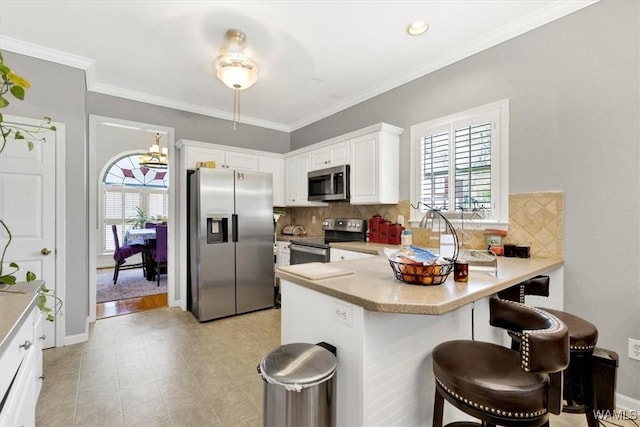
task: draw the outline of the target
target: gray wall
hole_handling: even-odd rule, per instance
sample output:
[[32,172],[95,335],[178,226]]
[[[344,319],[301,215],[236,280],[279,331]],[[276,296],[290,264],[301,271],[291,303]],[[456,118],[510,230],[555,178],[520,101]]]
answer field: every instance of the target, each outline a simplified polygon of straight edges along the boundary
[[[640,400],[640,362],[627,358],[627,337],[640,338],[639,223],[640,204],[639,167],[640,114],[639,95],[640,3],[633,1],[605,1],[594,5],[313,124],[292,133],[291,148],[295,149],[381,121],[406,128],[401,140],[401,163],[409,165],[409,129],[411,125],[504,98],[510,98],[510,193],[563,190],[566,198],[565,233],[565,306],[567,310],[590,320],[600,329],[599,346],[616,351],[619,355],[618,392]],[[401,175],[401,199],[409,198],[408,166]]]
[[65,147],[66,177],[66,222],[67,232],[65,240],[66,250],[66,303],[63,310],[65,316],[67,336],[84,333],[88,314],[87,257],[87,217],[88,207],[86,201],[87,175],[86,158],[86,142],[85,79],[83,71],[3,51],[4,61],[17,73],[25,77],[31,84],[23,102],[13,102],[4,113],[38,119],[48,115],[56,122],[65,123],[66,137]]
[[159,125],[175,128],[175,140],[186,139],[271,152],[282,153],[289,151],[289,133],[282,132],[240,123],[234,132],[232,122],[201,115],[105,95],[91,92],[87,92],[87,113],[127,120]]

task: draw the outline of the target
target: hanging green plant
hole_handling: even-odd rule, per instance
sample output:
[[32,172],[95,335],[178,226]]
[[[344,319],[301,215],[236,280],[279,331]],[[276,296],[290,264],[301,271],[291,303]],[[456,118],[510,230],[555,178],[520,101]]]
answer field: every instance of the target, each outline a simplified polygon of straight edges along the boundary
[[[33,149],[35,143],[43,143],[47,140],[38,133],[48,130],[56,132],[56,127],[52,125],[50,117],[45,117],[39,127],[32,129],[25,128],[18,125],[5,123],[3,115],[0,111],[0,133],[2,137],[0,144],[0,154],[3,152],[9,140],[24,141],[27,145],[29,150]],[[0,51],[0,109],[4,109],[10,105],[8,94],[20,101],[24,100],[26,89],[30,89],[30,84],[26,79],[15,73],[5,63]],[[16,262],[10,262],[7,268],[3,268],[5,256],[12,239],[12,235],[6,223],[0,217],[0,225],[8,237],[0,253],[0,284],[9,285],[14,285],[17,280],[16,274],[21,270]],[[42,283],[37,305],[49,321],[53,321],[56,314],[61,310],[62,301]],[[27,283],[36,280],[36,274],[28,270],[25,275]],[[54,300],[53,309],[46,306],[48,297]]]

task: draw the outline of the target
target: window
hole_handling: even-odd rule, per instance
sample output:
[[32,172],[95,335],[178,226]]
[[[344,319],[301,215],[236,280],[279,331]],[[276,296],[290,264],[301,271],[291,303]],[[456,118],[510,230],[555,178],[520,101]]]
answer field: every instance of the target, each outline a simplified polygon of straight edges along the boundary
[[425,204],[447,213],[451,219],[460,218],[461,214],[466,218],[473,218],[485,225],[506,225],[508,218],[508,131],[509,123],[508,100],[504,100],[467,111],[416,125],[411,127],[411,187],[412,205],[416,207],[418,201],[422,202],[421,206],[412,209],[412,221],[419,221],[425,209]]
[[101,221],[103,231],[99,243],[101,247],[100,253],[109,253],[115,250],[112,227],[115,223],[120,243],[122,243],[125,232],[133,226],[127,222],[136,216],[136,208],[138,207],[144,210],[148,216],[158,218],[168,216],[168,171],[164,169],[152,169],[139,166],[138,161],[141,153],[134,153],[121,156],[114,161],[106,168],[102,181]]

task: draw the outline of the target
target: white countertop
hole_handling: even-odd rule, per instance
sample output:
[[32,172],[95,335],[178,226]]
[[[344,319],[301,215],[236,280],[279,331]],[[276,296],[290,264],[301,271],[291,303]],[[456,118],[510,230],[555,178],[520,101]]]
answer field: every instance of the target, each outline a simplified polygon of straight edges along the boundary
[[[396,279],[386,257],[381,256],[323,264],[329,268],[347,271],[352,274],[345,274],[330,278],[312,279],[307,275],[300,275],[301,265],[279,267],[276,271],[276,277],[360,306],[368,310],[379,312],[417,314],[443,314],[507,288],[537,275],[546,273],[564,265],[563,259],[541,258],[512,258],[498,257],[498,271],[497,278],[492,272],[480,271],[470,271],[468,283],[454,282],[452,273],[442,285],[426,286],[407,284]],[[379,253],[388,245],[364,242],[332,244],[332,247],[358,251],[357,246],[360,252]],[[322,276],[322,266],[314,266],[315,277]]]

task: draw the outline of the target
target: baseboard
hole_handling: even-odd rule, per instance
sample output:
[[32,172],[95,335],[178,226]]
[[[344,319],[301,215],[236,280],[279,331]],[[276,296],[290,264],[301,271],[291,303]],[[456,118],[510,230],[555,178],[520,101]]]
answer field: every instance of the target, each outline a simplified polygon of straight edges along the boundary
[[636,414],[640,413],[640,400],[629,397],[620,393],[616,393],[616,405],[619,409],[627,411],[634,411]]
[[65,336],[64,343],[65,346],[77,344],[87,342],[89,339],[89,333],[88,335],[89,327],[89,319],[87,316],[85,327],[85,332],[79,334],[73,335],[69,335]]

